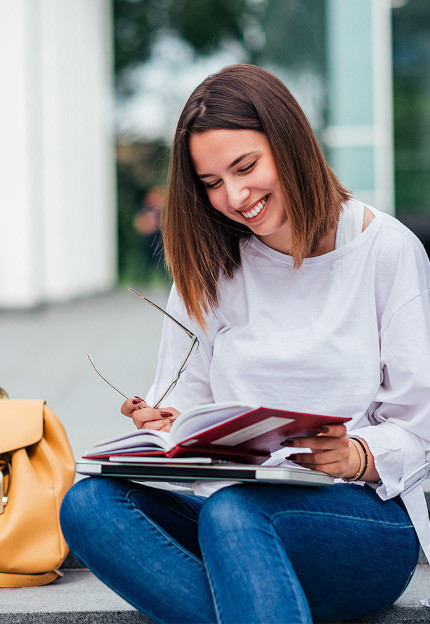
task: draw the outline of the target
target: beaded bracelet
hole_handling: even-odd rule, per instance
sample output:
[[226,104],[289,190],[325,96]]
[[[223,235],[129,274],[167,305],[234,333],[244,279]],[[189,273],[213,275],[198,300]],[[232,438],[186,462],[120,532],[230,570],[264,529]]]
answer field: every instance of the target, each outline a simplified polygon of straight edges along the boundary
[[354,445],[360,457],[360,466],[357,472],[353,477],[345,479],[343,480],[350,482],[357,481],[361,479],[364,475],[367,469],[368,465],[368,453],[366,447],[360,439],[356,437],[350,437],[350,439]]

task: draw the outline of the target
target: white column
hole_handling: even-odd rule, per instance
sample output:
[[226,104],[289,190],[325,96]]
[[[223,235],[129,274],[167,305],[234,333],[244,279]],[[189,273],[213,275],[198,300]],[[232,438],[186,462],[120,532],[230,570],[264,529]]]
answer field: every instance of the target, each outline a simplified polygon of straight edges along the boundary
[[116,227],[114,154],[110,111],[112,73],[111,2],[101,0],[0,0],[0,77],[2,88],[0,105],[0,167],[2,182],[0,186],[0,307],[29,307],[45,301],[61,301],[110,288],[116,279]]
[[[38,21],[36,11],[38,2],[34,2],[32,7],[22,0],[0,2],[0,83],[1,87],[0,110],[0,288],[0,305],[9,304],[19,306],[31,305],[39,301],[43,286],[43,275],[42,256],[38,248],[43,244],[43,216],[40,146],[40,112],[41,106],[40,89],[33,90],[40,64],[37,59],[39,36],[37,32]],[[30,15],[36,23],[32,29],[27,28]]]
[[391,6],[389,0],[327,0],[328,84],[328,126],[323,134],[323,140],[328,149],[331,162],[342,181],[359,198],[386,212],[394,212],[393,149],[391,43]]
[[374,77],[374,98],[375,118],[379,139],[375,151],[375,175],[377,183],[375,190],[375,206],[380,206],[382,210],[394,214],[395,210],[394,175],[394,137],[393,104],[392,46],[392,27],[391,0],[373,0],[372,6],[373,20],[373,35],[374,63],[375,68]]

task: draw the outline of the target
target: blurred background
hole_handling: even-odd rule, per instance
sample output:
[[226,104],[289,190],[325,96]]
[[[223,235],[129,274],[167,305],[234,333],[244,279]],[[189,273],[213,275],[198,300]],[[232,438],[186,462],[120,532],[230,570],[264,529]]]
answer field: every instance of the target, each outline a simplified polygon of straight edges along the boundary
[[180,109],[189,93],[205,76],[228,64],[242,62],[257,64],[275,73],[289,86],[305,110],[328,157],[344,184],[359,198],[402,219],[427,243],[430,236],[430,8],[429,0],[66,0],[0,0],[0,60],[2,92],[0,107],[0,307],[18,309],[105,292],[121,283],[165,281],[159,234],[160,213],[165,185],[169,146]]
[[76,423],[76,409],[108,411],[113,392],[103,385],[106,401],[97,394],[99,381],[87,365],[85,353],[92,350],[106,375],[131,394],[144,394],[152,376],[161,321],[125,291],[126,285],[138,286],[163,304],[169,288],[160,245],[160,214],[166,182],[169,146],[181,107],[194,87],[209,74],[231,63],[254,63],[274,72],[290,88],[304,109],[327,156],[343,183],[360,199],[403,220],[430,247],[430,2],[426,0],[60,0],[0,0],[0,350],[0,385],[6,385],[15,397],[47,396],[68,423]]

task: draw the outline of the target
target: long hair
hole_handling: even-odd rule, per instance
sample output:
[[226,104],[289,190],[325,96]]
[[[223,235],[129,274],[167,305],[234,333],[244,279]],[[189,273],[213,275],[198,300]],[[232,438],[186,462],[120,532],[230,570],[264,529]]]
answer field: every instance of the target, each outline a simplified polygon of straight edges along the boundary
[[349,193],[340,183],[326,161],[303,111],[288,89],[279,79],[259,67],[248,65],[232,65],[205,79],[192,93],[185,105],[178,122],[171,153],[168,190],[162,228],[166,262],[189,314],[204,328],[203,314],[218,305],[218,281],[221,273],[230,278],[240,263],[239,241],[251,235],[249,228],[231,220],[210,206],[204,185],[195,172],[189,149],[190,136],[214,129],[244,129],[262,132],[267,138],[277,169],[286,212],[291,228],[291,254],[296,268],[300,267],[305,256],[315,251],[321,239],[336,225],[342,203],[350,197]]

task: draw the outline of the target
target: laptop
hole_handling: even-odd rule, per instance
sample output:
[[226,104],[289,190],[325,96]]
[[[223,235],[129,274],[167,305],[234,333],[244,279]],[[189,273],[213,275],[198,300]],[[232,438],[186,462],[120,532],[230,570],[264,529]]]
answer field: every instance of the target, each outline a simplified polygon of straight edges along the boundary
[[263,466],[220,461],[207,458],[180,458],[172,459],[148,457],[117,457],[111,460],[93,460],[81,459],[76,462],[76,472],[83,475],[92,476],[100,476],[125,478],[136,481],[174,482],[213,481],[229,481],[283,484],[307,486],[328,486],[334,484],[334,478],[327,474],[293,466]]

